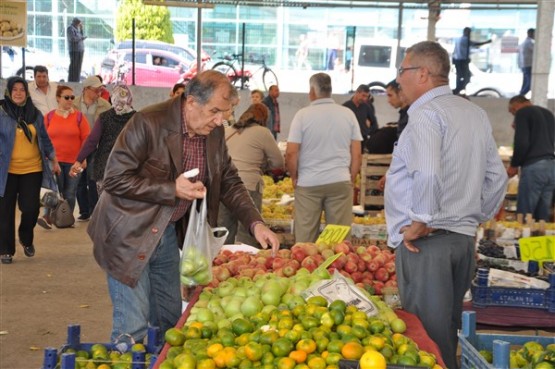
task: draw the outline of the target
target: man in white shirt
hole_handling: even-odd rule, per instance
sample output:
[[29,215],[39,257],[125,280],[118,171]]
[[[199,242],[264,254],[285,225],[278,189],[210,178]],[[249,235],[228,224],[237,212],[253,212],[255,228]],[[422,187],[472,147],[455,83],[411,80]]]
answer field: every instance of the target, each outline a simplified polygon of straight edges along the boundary
[[524,41],[519,47],[518,64],[522,71],[523,75],[523,80],[521,89],[519,94],[523,96],[527,94],[530,90],[531,86],[531,80],[532,66],[533,56],[535,37],[535,28],[531,28],[527,30],[527,37]]
[[48,69],[44,66],[38,65],[34,67],[34,81],[29,82],[29,92],[34,105],[40,110],[43,115],[45,115],[49,112],[57,108],[56,91],[57,87],[57,83],[49,81]]
[[310,78],[309,106],[305,107],[297,112],[291,124],[286,151],[286,164],[295,188],[295,209],[294,230],[296,242],[316,242],[319,232],[321,213],[325,211],[325,224],[351,225],[352,221],[353,185],[361,165],[361,147],[362,135],[355,115],[349,108],[339,105],[331,98],[332,88],[330,75],[323,73],[317,73]]

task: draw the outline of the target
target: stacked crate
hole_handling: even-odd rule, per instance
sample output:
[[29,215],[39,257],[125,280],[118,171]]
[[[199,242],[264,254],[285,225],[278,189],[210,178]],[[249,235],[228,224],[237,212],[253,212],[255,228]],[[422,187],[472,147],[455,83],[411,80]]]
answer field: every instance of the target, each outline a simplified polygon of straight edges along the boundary
[[360,189],[360,205],[367,210],[379,210],[384,208],[384,199],[383,192],[378,187],[378,182],[386,173],[390,165],[392,154],[364,154],[362,158]]

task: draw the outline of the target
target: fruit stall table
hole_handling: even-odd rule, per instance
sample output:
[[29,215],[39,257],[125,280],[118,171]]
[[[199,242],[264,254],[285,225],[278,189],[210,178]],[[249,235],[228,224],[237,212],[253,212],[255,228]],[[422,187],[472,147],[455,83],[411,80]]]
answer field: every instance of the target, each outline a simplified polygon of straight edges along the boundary
[[551,313],[546,310],[521,307],[488,306],[483,308],[478,308],[472,305],[471,301],[463,303],[463,311],[476,311],[476,321],[481,329],[494,329],[512,331],[526,329],[544,330],[550,332],[555,332],[555,314]]
[[[415,341],[420,349],[431,353],[436,356],[437,363],[443,367],[445,367],[438,346],[427,334],[422,324],[417,316],[403,310],[395,310],[396,315],[405,322],[407,326],[407,330],[404,334]],[[191,294],[188,304],[182,315],[176,325],[179,328],[184,325],[188,318],[192,308],[198,299],[200,294],[202,291],[202,287],[197,287]],[[153,368],[154,369],[158,369],[160,365],[165,359],[170,346],[171,345],[165,344]]]

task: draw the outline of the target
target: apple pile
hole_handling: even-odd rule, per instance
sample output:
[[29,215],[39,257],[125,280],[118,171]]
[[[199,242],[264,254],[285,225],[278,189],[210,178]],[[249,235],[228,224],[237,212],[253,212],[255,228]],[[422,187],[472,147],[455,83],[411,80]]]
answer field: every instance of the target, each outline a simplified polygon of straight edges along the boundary
[[353,246],[348,240],[332,246],[326,245],[318,245],[314,243],[297,243],[290,249],[280,249],[276,256],[272,256],[270,250],[260,250],[256,255],[244,252],[232,252],[228,250],[222,250],[215,258],[213,262],[213,278],[210,286],[215,286],[231,277],[247,277],[252,278],[272,271],[277,276],[289,277],[295,275],[300,268],[306,268],[309,272],[313,271],[327,259],[332,256],[339,253],[344,253],[327,268],[332,275],[336,270],[346,277],[350,278],[357,286],[376,294],[381,294],[384,287],[388,286],[397,287],[395,271],[395,255],[388,250],[383,250],[374,245],[368,246]]

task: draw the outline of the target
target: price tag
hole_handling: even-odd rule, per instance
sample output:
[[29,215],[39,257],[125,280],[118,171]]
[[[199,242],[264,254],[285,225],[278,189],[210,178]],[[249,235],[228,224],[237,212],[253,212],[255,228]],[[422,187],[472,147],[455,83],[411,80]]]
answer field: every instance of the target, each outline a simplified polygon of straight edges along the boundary
[[522,261],[527,261],[531,260],[536,261],[551,261],[555,260],[555,236],[540,236],[538,237],[531,237],[523,238],[519,239],[520,252],[520,256]]
[[349,226],[345,226],[328,224],[324,229],[318,238],[316,242],[318,244],[334,245],[339,243],[343,241],[349,232],[351,227]]

